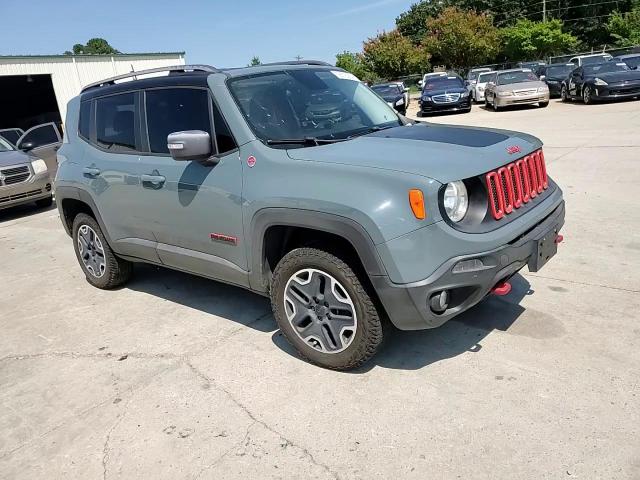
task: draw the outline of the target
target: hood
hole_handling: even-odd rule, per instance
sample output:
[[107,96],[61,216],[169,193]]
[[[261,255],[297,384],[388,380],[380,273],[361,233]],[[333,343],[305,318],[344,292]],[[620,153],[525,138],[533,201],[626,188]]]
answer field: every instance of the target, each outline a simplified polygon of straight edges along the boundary
[[449,87],[447,88],[436,88],[427,90],[423,90],[422,95],[426,95],[431,96],[444,94],[451,93],[459,93],[461,94],[467,92],[467,87]]
[[402,98],[404,98],[404,95],[403,94],[395,93],[394,94],[390,94],[384,95],[381,97],[387,102],[394,102]]
[[640,81],[640,71],[636,70],[629,70],[631,71],[607,72],[598,74],[596,73],[589,75],[589,78],[593,78],[597,77],[602,79],[609,83],[612,83],[626,81]]
[[534,80],[536,81],[523,82],[511,84],[502,85],[496,86],[499,91],[525,90],[537,88],[544,86],[544,82],[538,80]]
[[[426,124],[417,124],[396,127],[342,142],[315,147],[291,149],[286,152],[292,159],[340,164],[392,170],[428,177],[443,183],[479,175],[515,160],[540,147],[542,143],[534,137],[521,133],[502,130],[469,127]],[[511,155],[507,152],[507,147],[520,147],[520,153]]]
[[4,167],[21,164],[29,163],[32,159],[32,157],[25,153],[16,149],[15,151],[4,151],[0,152],[0,167]]

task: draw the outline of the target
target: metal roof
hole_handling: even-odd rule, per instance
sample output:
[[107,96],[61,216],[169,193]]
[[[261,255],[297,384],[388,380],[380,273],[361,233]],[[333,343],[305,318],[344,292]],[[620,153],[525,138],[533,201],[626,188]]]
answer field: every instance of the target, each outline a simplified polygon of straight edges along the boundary
[[46,54],[24,55],[0,55],[0,59],[8,58],[6,59],[41,58],[84,58],[123,57],[145,57],[177,55],[185,55],[185,51],[180,51],[178,52],[157,52],[135,53],[98,54],[52,54],[50,55]]

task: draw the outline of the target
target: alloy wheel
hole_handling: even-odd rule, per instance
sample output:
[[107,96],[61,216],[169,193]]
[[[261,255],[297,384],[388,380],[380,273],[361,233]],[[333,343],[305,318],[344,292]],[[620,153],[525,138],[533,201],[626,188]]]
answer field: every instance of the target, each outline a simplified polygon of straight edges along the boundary
[[289,279],[284,290],[284,308],[287,319],[300,339],[314,349],[324,353],[334,354],[344,351],[354,340],[358,322],[355,306],[345,287],[331,275],[318,269],[308,268],[297,271]]
[[591,103],[591,90],[589,86],[585,86],[583,89],[583,100],[585,104],[587,104]]
[[82,225],[78,230],[77,241],[80,257],[87,271],[96,278],[101,278],[104,274],[106,269],[106,265],[104,249],[99,237],[93,229],[87,225]]

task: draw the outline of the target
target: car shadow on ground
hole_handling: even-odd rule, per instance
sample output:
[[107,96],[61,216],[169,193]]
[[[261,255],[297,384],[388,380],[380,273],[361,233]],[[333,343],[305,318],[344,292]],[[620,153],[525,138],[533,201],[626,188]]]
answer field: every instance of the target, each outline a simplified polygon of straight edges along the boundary
[[500,107],[498,112],[495,111],[491,105],[483,104],[479,106],[485,110],[490,112],[499,113],[505,111],[531,110],[536,110],[544,107],[540,107],[536,104],[511,105],[507,106]]
[[[519,274],[511,279],[512,290],[506,300],[491,295],[474,307],[438,328],[418,331],[400,331],[392,327],[387,330],[385,342],[378,354],[369,363],[351,373],[364,373],[377,366],[393,369],[415,370],[467,352],[480,353],[482,349],[481,341],[494,330],[507,331],[525,310],[519,304],[522,298],[533,293],[527,280]],[[151,295],[219,317],[271,335],[273,343],[283,352],[303,361],[281,333],[271,313],[270,303],[268,299],[241,288],[173,270],[146,264],[136,264],[133,277],[125,288]]]
[[[362,367],[349,373],[364,373],[377,366],[392,369],[416,370],[437,362],[468,352],[480,353],[482,349],[481,341],[494,330],[507,331],[517,320],[525,310],[519,303],[524,297],[533,293],[527,280],[519,274],[511,279],[512,290],[508,297],[508,301],[491,295],[477,305],[438,328],[418,331],[401,331],[394,328],[389,329],[385,342],[377,355],[369,362]],[[277,346],[289,354],[298,357],[295,351],[278,330],[271,338]]]
[[0,210],[0,224],[14,220],[26,218],[39,213],[55,210],[56,206],[55,202],[49,207],[39,207],[32,203],[21,205]]
[[230,285],[162,267],[142,263],[134,265],[134,275],[124,288],[144,293],[209,314],[214,315],[263,332],[272,332],[277,330],[277,324],[272,317],[269,299],[236,286]]

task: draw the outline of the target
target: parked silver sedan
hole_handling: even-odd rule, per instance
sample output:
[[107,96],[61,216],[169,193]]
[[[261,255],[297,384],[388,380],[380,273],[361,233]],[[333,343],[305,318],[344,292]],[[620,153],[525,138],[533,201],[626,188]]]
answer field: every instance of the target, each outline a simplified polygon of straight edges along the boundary
[[485,89],[485,104],[487,107],[492,106],[496,111],[502,107],[519,104],[537,104],[541,107],[546,107],[549,102],[549,90],[547,85],[543,82],[529,69],[513,69],[496,72],[488,82]]

